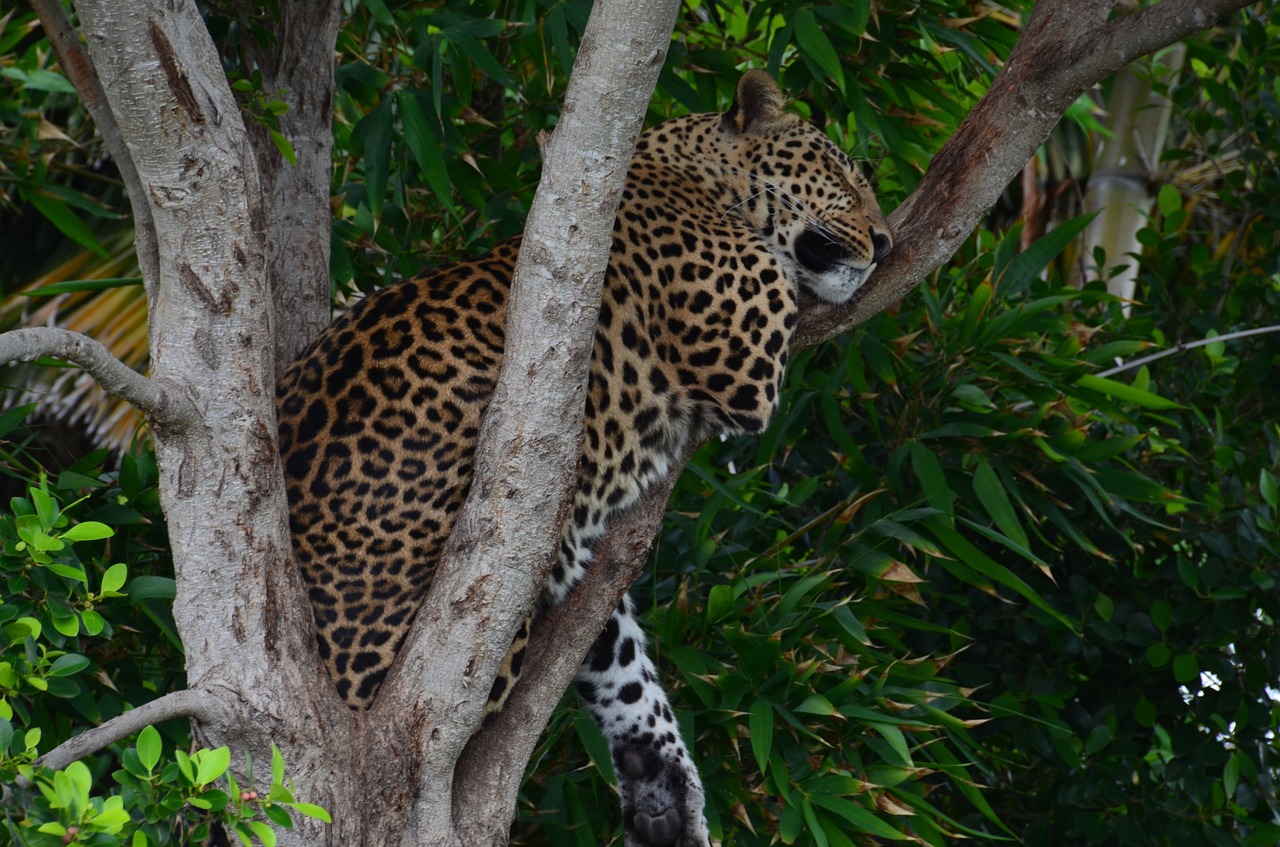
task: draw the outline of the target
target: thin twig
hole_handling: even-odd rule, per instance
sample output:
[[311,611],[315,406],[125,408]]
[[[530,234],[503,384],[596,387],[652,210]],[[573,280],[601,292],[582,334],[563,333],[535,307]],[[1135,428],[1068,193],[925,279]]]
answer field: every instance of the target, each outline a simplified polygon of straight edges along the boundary
[[1104,378],[1140,367],[1154,361],[1179,353],[1191,350],[1217,342],[1225,342],[1246,337],[1280,331],[1280,325],[1268,326],[1242,330],[1224,335],[1210,337],[1187,343],[1178,343],[1173,347],[1127,362],[1122,363],[1096,375]]
[[30,361],[42,357],[51,357],[74,363],[84,369],[107,392],[130,403],[144,413],[154,426],[180,427],[195,419],[195,410],[183,396],[170,391],[133,370],[118,359],[101,343],[85,335],[60,328],[37,327],[20,329],[0,334],[0,363],[15,361]]
[[[62,743],[35,761],[35,766],[56,770],[61,769],[116,742],[126,738],[151,725],[178,717],[192,717],[204,723],[227,722],[231,709],[226,698],[209,691],[187,689],[170,693],[117,716]],[[24,788],[29,784],[20,778],[17,783]]]

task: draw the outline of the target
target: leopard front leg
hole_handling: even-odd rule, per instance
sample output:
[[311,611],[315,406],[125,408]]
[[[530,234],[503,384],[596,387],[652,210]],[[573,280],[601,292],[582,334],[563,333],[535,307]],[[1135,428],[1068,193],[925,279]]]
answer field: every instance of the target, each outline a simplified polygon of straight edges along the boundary
[[661,688],[654,666],[645,651],[645,638],[634,616],[630,597],[624,597],[578,671],[576,686],[580,696],[608,740],[622,795],[626,847],[709,847],[709,836],[703,813],[704,795],[698,772],[682,740],[665,692]]

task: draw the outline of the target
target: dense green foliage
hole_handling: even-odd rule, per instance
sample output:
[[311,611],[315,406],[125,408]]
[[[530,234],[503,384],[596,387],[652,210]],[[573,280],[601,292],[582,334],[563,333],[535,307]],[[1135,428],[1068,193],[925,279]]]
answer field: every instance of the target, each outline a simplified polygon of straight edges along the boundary
[[[1171,178],[1144,234],[1140,297],[1127,320],[1098,282],[1068,290],[1057,257],[1088,220],[1067,220],[1022,254],[1010,207],[895,311],[792,362],[783,409],[764,438],[711,445],[695,459],[676,494],[651,577],[635,588],[707,785],[712,833],[729,844],[839,845],[913,840],[937,846],[966,838],[1078,845],[1274,845],[1280,838],[1277,761],[1280,396],[1280,334],[1223,342],[1102,377],[1117,359],[1273,322],[1280,311],[1280,173],[1277,169],[1280,27],[1253,11],[1190,46],[1187,72],[1169,93],[1178,110],[1164,170]],[[589,5],[576,2],[414,4],[364,0],[339,34],[332,269],[335,295],[372,287],[476,251],[520,229],[537,176],[536,134],[552,127]],[[151,461],[143,449],[111,461],[101,451],[64,470],[25,443],[17,413],[4,419],[7,470],[21,485],[3,531],[0,661],[0,776],[4,781],[62,738],[180,685],[181,659],[165,609],[167,561]],[[1017,37],[1021,6],[785,2],[687,3],[649,117],[724,108],[741,68],[763,66],[874,175],[886,209],[905,198],[937,149],[980,96]],[[245,821],[240,835],[272,838],[246,821],[282,794],[215,784],[225,754],[210,750],[184,769],[185,727],[175,725],[44,780],[49,790],[10,798],[5,825],[102,821],[96,843],[110,844],[123,807],[152,843],[195,836],[210,820]],[[9,209],[45,219],[85,247],[50,198],[110,225],[119,192],[56,167],[70,146],[40,126],[49,121],[78,139],[85,124],[34,32],[0,40],[0,180]],[[607,749],[569,697],[534,759],[513,836],[519,844],[604,844],[618,828]],[[248,113],[270,123],[273,97],[238,69],[237,46],[270,24],[209,16]],[[46,267],[5,261],[9,279],[32,279]],[[84,811],[88,787],[125,797]],[[1081,103],[1069,131],[1088,138],[1090,104]],[[0,35],[29,24],[18,15]]]

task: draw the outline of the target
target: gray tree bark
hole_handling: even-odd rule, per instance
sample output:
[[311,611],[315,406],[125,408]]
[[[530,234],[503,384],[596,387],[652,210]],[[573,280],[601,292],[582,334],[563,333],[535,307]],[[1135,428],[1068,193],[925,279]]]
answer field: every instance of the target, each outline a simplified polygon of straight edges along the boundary
[[[130,380],[98,361],[100,350],[78,339],[18,336],[7,341],[16,358],[53,351],[84,363],[150,408],[189,412],[151,415],[178,585],[173,613],[187,653],[189,696],[169,698],[162,708],[196,713],[198,737],[209,746],[226,744],[267,762],[273,742],[281,748],[302,797],[328,807],[336,822],[329,828],[308,822],[282,835],[281,844],[505,844],[523,764],[470,755],[471,767],[500,775],[469,783],[466,797],[454,790],[454,773],[513,632],[540,589],[556,544],[576,465],[589,355],[613,221],[635,138],[670,40],[678,3],[597,2],[585,34],[561,122],[544,144],[547,177],[537,196],[512,294],[506,359],[469,503],[400,663],[375,710],[357,715],[340,704],[317,660],[309,607],[294,567],[275,431],[273,388],[277,370],[319,327],[291,303],[314,303],[327,315],[327,245],[328,147],[336,5],[281,4],[278,42],[254,58],[269,87],[289,84],[293,122],[281,124],[299,154],[299,170],[285,166],[266,132],[244,122],[196,6],[185,2],[80,0],[77,7],[90,60],[85,90],[101,95],[120,138],[117,155],[133,178],[145,238],[153,239],[157,258],[148,281],[153,379]],[[521,733],[525,761],[549,713]],[[275,327],[292,317],[288,340]],[[561,669],[561,689],[574,669]]]

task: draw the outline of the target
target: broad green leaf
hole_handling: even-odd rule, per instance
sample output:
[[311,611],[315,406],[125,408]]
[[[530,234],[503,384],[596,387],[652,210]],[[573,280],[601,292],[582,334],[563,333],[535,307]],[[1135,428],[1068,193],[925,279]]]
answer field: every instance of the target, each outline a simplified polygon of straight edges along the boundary
[[93,610],[84,610],[79,614],[86,633],[91,636],[96,636],[100,634],[105,627],[105,621],[99,613]]
[[1199,667],[1197,658],[1192,654],[1182,654],[1173,659],[1172,670],[1175,681],[1182,683],[1188,683],[1196,680],[1199,674]]
[[136,748],[139,760],[143,766],[149,772],[153,771],[160,758],[162,747],[161,739],[157,730],[152,726],[148,726],[139,733]]
[[387,189],[392,131],[392,99],[386,98],[358,123],[355,132],[362,133],[367,205],[374,218],[380,218]]
[[1278,487],[1276,476],[1264,468],[1260,470],[1259,483],[1259,490],[1265,502],[1274,510],[1280,510],[1280,487]]
[[71,676],[81,671],[90,664],[89,659],[82,655],[75,653],[69,653],[59,657],[53,662],[48,671],[48,676],[56,678]]
[[226,772],[230,761],[230,752],[228,747],[223,746],[210,750],[203,750],[200,756],[196,779],[197,785],[205,785],[212,782]]
[[114,594],[119,592],[127,577],[128,568],[125,563],[116,563],[109,568],[102,577],[101,590],[103,594]]
[[275,831],[269,826],[261,822],[255,821],[250,821],[249,825],[257,839],[266,847],[275,847],[277,839]]
[[116,532],[110,527],[97,521],[86,521],[74,525],[60,535],[61,539],[72,541],[84,541],[104,539],[112,537]]
[[271,777],[272,787],[283,784],[284,775],[284,761],[282,755],[277,747],[273,743],[272,748]]

